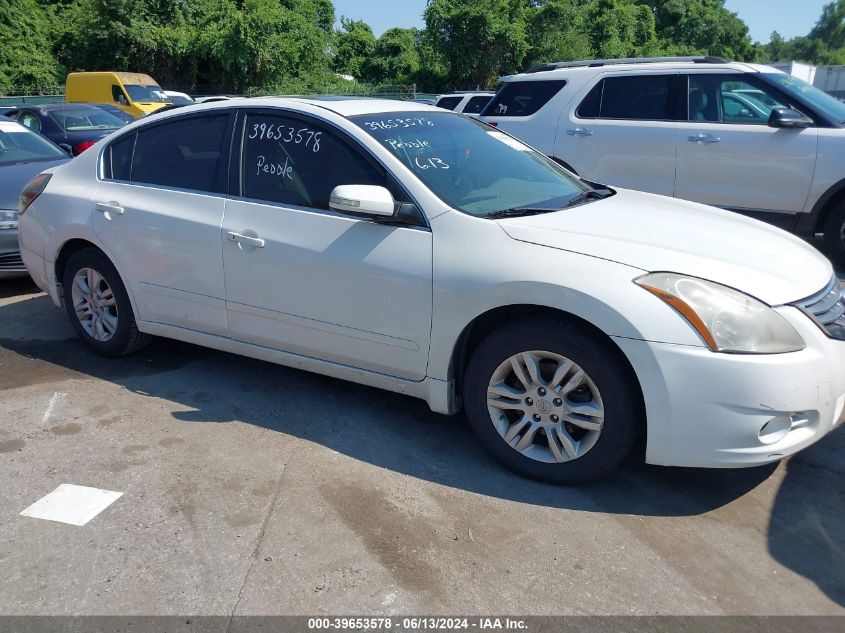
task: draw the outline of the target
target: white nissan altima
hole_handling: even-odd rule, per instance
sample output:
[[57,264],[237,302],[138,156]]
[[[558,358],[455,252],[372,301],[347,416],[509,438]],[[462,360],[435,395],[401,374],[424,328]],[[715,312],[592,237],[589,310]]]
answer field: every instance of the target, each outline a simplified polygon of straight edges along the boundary
[[452,414],[463,408],[481,443],[505,465],[526,476],[557,482],[587,481],[613,470],[642,437],[647,463],[707,467],[752,466],[777,460],[814,443],[841,423],[845,398],[845,301],[830,263],[805,242],[770,226],[711,207],[584,182],[509,135],[463,116],[419,104],[377,100],[268,98],[231,100],[153,115],[120,130],[71,162],[36,177],[21,194],[21,254],[32,277],[68,315],[80,337],[96,352],[113,357],[136,351],[155,334],[422,397],[437,412]]

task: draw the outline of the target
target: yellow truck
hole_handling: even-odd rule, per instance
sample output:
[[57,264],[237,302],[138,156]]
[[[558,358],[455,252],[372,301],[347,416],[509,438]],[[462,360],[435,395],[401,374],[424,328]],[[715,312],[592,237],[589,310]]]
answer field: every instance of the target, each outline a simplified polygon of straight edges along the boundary
[[118,72],[77,72],[68,74],[66,81],[65,100],[69,102],[102,103],[112,104],[136,118],[145,116],[169,104],[170,100],[155,80],[148,75],[140,73]]

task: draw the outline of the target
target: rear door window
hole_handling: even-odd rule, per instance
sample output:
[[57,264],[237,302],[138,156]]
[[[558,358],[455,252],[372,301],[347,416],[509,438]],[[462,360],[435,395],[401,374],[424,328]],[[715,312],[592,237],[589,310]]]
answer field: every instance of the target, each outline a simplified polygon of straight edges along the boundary
[[537,80],[535,81],[515,81],[507,82],[497,93],[482,112],[483,116],[505,117],[518,116],[528,116],[537,112],[551,100],[566,84],[566,80]]
[[446,97],[442,98],[437,101],[436,106],[442,108],[449,110],[454,110],[463,98],[464,97],[458,96],[454,97]]
[[483,96],[476,96],[471,98],[467,103],[463,110],[463,113],[472,114],[479,114],[490,101],[492,97],[488,95]]
[[[228,152],[230,144],[230,136],[227,132],[230,117],[229,113],[182,118],[138,130],[133,153],[129,180],[134,183],[141,183],[214,193],[225,193],[228,168]],[[125,156],[126,148],[122,147],[117,149],[119,156]],[[113,153],[112,158],[112,173],[116,173]]]
[[678,75],[636,75],[638,76],[609,77],[602,80],[591,90],[578,107],[576,114],[581,118],[590,118],[657,121],[662,120],[676,120],[676,91],[672,89]]
[[104,177],[107,179],[129,181],[130,177],[132,158],[136,136],[136,132],[121,137],[116,141],[110,144],[104,153]]

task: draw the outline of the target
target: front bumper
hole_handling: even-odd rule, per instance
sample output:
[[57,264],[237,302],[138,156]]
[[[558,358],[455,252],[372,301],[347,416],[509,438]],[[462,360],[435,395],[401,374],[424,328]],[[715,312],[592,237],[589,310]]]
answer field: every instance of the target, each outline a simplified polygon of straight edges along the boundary
[[845,416],[845,342],[832,339],[796,308],[784,307],[776,309],[799,331],[807,346],[803,351],[785,354],[763,355],[713,353],[708,348],[622,339],[615,339],[635,368],[645,399],[648,427],[646,462],[663,465],[705,467],[755,466],[775,461],[809,446],[843,423]]
[[18,230],[13,230],[5,229],[0,231],[0,279],[24,276],[27,274],[27,270],[22,260],[18,242]]

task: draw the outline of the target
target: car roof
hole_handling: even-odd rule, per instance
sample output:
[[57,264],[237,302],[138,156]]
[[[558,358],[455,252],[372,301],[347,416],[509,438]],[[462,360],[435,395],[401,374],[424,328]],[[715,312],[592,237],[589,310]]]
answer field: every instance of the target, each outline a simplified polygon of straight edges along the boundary
[[327,96],[305,97],[271,97],[241,98],[208,104],[208,107],[257,107],[261,105],[270,105],[293,108],[303,104],[319,107],[345,117],[360,115],[396,112],[419,112],[423,111],[438,112],[444,112],[441,108],[412,101],[359,97]]
[[501,77],[501,81],[505,82],[517,80],[522,81],[531,81],[555,79],[562,79],[568,76],[580,75],[584,74],[591,75],[606,71],[623,72],[641,72],[645,70],[652,72],[688,70],[703,70],[712,71],[727,70],[737,72],[762,72],[771,73],[782,72],[774,68],[765,65],[740,62],[713,62],[701,63],[688,58],[679,58],[675,60],[668,59],[652,60],[592,60],[596,63],[582,62],[564,62],[556,64],[546,64],[537,66],[522,73]]

